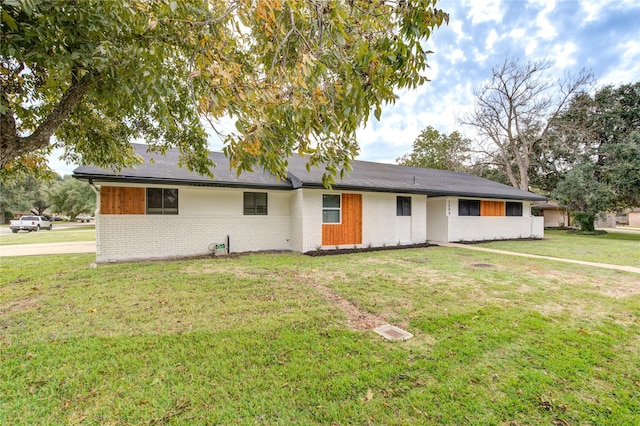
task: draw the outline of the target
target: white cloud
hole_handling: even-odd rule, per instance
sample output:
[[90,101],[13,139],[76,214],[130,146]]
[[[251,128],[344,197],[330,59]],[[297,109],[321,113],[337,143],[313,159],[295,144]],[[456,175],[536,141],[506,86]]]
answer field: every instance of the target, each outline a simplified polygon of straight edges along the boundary
[[464,52],[460,49],[454,49],[450,54],[446,56],[450,63],[452,64],[456,64],[456,63],[461,61],[465,61],[466,59]]
[[[417,90],[401,94],[399,100],[395,105],[385,108],[380,124],[370,122],[367,127],[358,131],[357,138],[361,148],[359,159],[364,160],[392,163],[398,158],[411,151],[413,142],[422,130],[428,126],[432,126],[440,131],[448,134],[458,129],[462,130],[456,121],[457,117],[467,113],[472,106],[473,99],[471,83],[467,81],[462,84],[458,84],[448,89],[444,95],[437,94],[433,88],[424,86]],[[432,100],[426,108],[416,110],[415,103],[416,98],[428,99]]]
[[471,37],[465,33],[462,26],[463,26],[463,22],[460,18],[460,20],[455,20],[455,16],[450,22],[448,26],[455,34],[458,41],[464,40],[471,39]]
[[616,85],[634,83],[640,79],[640,41],[632,40],[620,45],[616,51],[620,52],[620,62],[613,70],[601,78],[600,82],[604,84],[609,84]]
[[467,16],[473,24],[478,24],[478,23],[494,21],[500,23],[503,19],[505,8],[501,5],[501,0],[489,0],[483,1],[471,0],[463,2],[464,7],[468,8]]
[[533,39],[530,39],[526,45],[525,48],[525,52],[526,56],[531,57],[529,56],[534,56],[538,48],[538,44],[537,40]]
[[582,26],[599,19],[605,11],[616,7],[622,9],[632,8],[638,6],[637,0],[600,0],[596,1],[590,0],[581,0],[580,3],[581,8],[587,15],[582,21]]
[[522,39],[525,35],[525,30],[522,28],[516,28],[518,29],[514,29],[509,33],[509,37],[516,40],[518,39]]
[[493,49],[494,44],[502,38],[497,34],[497,33],[495,29],[491,29],[488,36],[487,37],[485,43],[485,47],[487,51],[492,51]]
[[480,50],[476,48],[475,47],[473,51],[474,59],[475,61],[480,64],[484,63],[484,62],[489,56],[489,54],[485,52],[480,52]]
[[547,40],[551,40],[555,38],[558,34],[558,33],[548,16],[552,13],[556,6],[556,0],[533,0],[532,3],[544,6],[537,16],[534,21],[535,24],[539,29],[536,34],[537,37]]
[[556,67],[563,69],[570,67],[576,64],[576,60],[571,57],[576,50],[576,45],[572,42],[567,42],[567,43],[555,45],[552,49],[552,58],[551,58],[554,62]]

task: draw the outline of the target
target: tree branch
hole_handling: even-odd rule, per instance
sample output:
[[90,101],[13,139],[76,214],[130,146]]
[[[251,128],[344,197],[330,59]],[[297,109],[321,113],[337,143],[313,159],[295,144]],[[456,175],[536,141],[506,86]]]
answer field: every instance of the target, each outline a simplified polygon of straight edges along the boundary
[[81,78],[75,81],[66,91],[57,105],[31,135],[22,137],[18,134],[15,119],[11,110],[7,111],[0,117],[0,169],[19,156],[48,146],[51,138],[55,132],[86,95],[97,76],[97,72],[88,72]]

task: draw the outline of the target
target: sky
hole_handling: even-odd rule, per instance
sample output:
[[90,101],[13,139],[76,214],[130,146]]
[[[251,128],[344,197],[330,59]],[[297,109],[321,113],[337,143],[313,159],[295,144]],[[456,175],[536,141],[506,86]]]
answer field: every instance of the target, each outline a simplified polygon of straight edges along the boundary
[[[474,139],[473,130],[458,124],[457,117],[462,117],[473,108],[473,91],[490,78],[492,68],[501,65],[507,57],[518,59],[523,62],[545,59],[552,63],[549,73],[559,78],[568,73],[576,74],[584,68],[593,72],[597,80],[597,87],[640,82],[640,0],[441,0],[437,5],[451,16],[449,24],[435,29],[425,46],[434,53],[427,58],[430,68],[425,74],[431,81],[416,89],[398,92],[398,98],[395,104],[385,106],[379,123],[372,115],[368,125],[357,133],[360,150],[359,160],[393,163],[396,159],[411,151],[413,142],[423,128],[431,126],[447,134],[457,130],[469,138]],[[50,157],[50,166],[60,174],[70,174],[77,165],[63,163],[56,158],[57,152]],[[211,150],[221,150],[222,144],[215,137],[210,139]]]

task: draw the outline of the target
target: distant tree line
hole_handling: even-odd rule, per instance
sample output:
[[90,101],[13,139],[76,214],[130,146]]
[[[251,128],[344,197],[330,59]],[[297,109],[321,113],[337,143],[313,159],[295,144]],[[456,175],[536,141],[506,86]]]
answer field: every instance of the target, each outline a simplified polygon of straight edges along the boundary
[[80,213],[92,213],[96,207],[96,195],[87,183],[81,182],[71,176],[60,177],[56,174],[50,174],[45,178],[37,178],[32,175],[23,175],[0,181],[0,223],[3,223],[13,217],[13,212],[26,213],[37,215],[42,215],[48,212],[67,216],[72,220]]

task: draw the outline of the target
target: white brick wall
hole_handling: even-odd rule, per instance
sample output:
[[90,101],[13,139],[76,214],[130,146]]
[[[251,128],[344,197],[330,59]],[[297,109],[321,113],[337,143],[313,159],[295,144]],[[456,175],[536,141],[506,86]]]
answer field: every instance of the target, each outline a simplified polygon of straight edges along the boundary
[[[476,241],[523,238],[544,238],[544,219],[540,217],[533,217],[530,213],[530,202],[523,201],[523,216],[519,217],[495,216],[458,216],[458,197],[444,197],[428,200],[429,217],[428,224],[428,231],[429,239],[433,241],[446,241],[450,242],[467,241]],[[511,201],[509,200],[495,200],[499,201]]]
[[427,238],[431,241],[439,241],[448,242],[448,217],[446,216],[447,212],[447,198],[429,198],[427,201]]
[[238,252],[264,250],[289,250],[291,246],[289,240],[290,218],[285,216],[253,216],[231,217],[178,216],[142,215],[101,215],[100,220],[101,237],[97,252],[97,261],[102,262],[156,258],[166,258],[208,254],[209,244],[226,242],[226,235],[230,236],[230,252]]
[[[335,193],[362,193],[362,204],[363,234],[361,247],[379,247],[387,245],[396,245],[399,241],[396,229],[397,218],[396,213],[396,197],[403,194],[373,193],[365,193],[353,191],[332,191]],[[292,195],[291,209],[292,219],[292,236],[299,232],[293,229],[298,227],[296,215],[303,214],[300,222],[301,238],[293,237],[292,249],[304,252],[315,250],[322,246],[322,194],[333,192],[319,189],[298,190],[298,195]],[[404,243],[423,243],[427,240],[426,210],[426,196],[414,196],[412,198],[411,241]],[[302,240],[301,245],[296,241]]]
[[396,234],[396,194],[376,193],[365,193],[363,196],[363,246],[381,247],[387,245],[396,245],[398,241]]
[[[386,245],[396,245],[399,241],[396,229],[397,218],[396,213],[396,197],[403,194],[373,193],[365,193],[353,191],[333,191],[333,193],[362,193],[362,206],[363,234],[361,247],[380,247]],[[303,216],[301,221],[303,232],[301,250],[303,252],[315,250],[322,246],[322,195],[332,191],[317,189],[299,190],[303,194],[297,196],[296,201],[292,201],[292,220],[295,227],[295,214],[300,211]],[[422,243],[426,241],[427,232],[426,221],[426,196],[412,196],[411,241],[405,243]],[[294,209],[294,205],[300,202],[301,206]],[[296,232],[292,230],[292,236]],[[292,247],[298,247],[297,243]]]
[[302,221],[301,219],[303,233],[302,244],[302,252],[313,251],[322,245],[322,194],[329,192],[324,190],[303,190],[304,202],[302,208]]
[[427,241],[427,223],[428,219],[427,214],[427,196],[416,196],[415,194],[412,198],[412,243],[423,243]]
[[[244,216],[243,211],[243,189],[179,187],[179,215],[97,215],[97,262],[104,262],[157,258],[168,258],[209,254],[208,246],[225,242],[229,234],[231,252],[267,250],[292,250],[304,252],[315,250],[322,245],[322,194],[330,191],[319,189],[300,189],[293,191],[257,191],[268,192],[268,216]],[[363,202],[363,239],[360,247],[394,245],[400,241],[399,234],[405,225],[410,227],[410,240],[401,243],[424,243],[427,239],[445,241],[468,241],[506,238],[543,237],[543,218],[530,217],[530,202],[523,202],[523,217],[457,217],[457,197],[447,197],[432,199],[417,195],[412,196],[412,218],[397,218],[396,213],[396,196],[405,194],[361,193]],[[410,221],[399,228],[399,220]]]
[[291,226],[291,249],[295,251],[304,251],[304,230],[303,226],[304,208],[304,193],[302,189],[299,189],[292,191],[290,198]]
[[179,187],[179,215],[99,215],[97,224],[99,236],[97,243],[97,262],[103,262],[158,258],[167,258],[209,254],[208,246],[213,243],[224,243],[229,234],[231,252],[238,252],[264,250],[291,250],[290,238],[291,224],[289,199],[291,193],[280,191],[268,191],[268,216],[243,216],[243,190]]
[[516,217],[465,217],[453,216],[449,218],[449,234],[448,241],[452,242],[461,241],[476,241],[505,239],[528,238],[543,238],[543,218],[530,216]]

